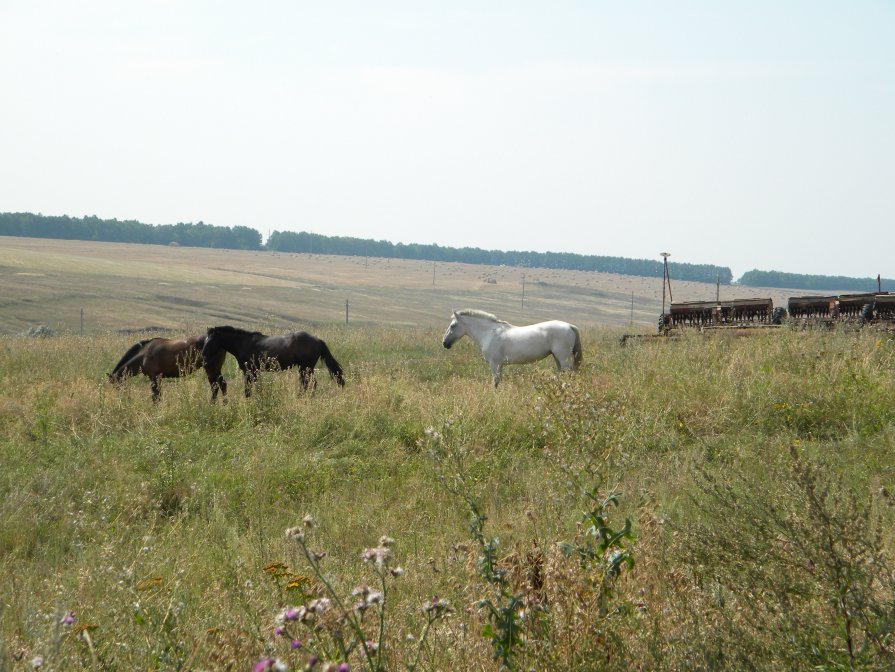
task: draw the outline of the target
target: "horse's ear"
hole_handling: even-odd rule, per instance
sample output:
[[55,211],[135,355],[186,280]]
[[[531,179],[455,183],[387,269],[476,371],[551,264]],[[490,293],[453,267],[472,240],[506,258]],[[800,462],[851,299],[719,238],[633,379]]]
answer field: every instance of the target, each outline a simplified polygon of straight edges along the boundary
[[457,312],[455,309],[452,309],[452,314],[454,318],[458,317]]

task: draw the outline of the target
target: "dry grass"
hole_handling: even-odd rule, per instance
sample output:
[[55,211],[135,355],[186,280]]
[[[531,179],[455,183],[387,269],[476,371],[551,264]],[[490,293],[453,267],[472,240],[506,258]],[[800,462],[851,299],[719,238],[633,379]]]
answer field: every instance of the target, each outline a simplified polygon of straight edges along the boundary
[[[508,368],[501,390],[492,390],[486,364],[466,340],[448,352],[439,346],[440,329],[326,327],[318,329],[348,372],[344,391],[322,376],[315,393],[301,396],[293,373],[267,374],[251,400],[242,399],[238,379],[228,403],[212,404],[202,376],[163,383],[163,402],[153,405],[145,379],[114,389],[102,377],[133,338],[120,335],[0,340],[0,592],[0,669],[26,669],[37,655],[44,656],[49,669],[247,669],[263,654],[277,655],[301,670],[310,651],[338,657],[323,635],[302,632],[306,648],[292,653],[274,634],[274,615],[285,606],[307,600],[274,581],[263,568],[275,560],[304,575],[311,572],[282,533],[309,512],[321,523],[308,542],[327,553],[325,572],[342,594],[374,578],[357,556],[385,533],[395,538],[395,559],[407,572],[390,593],[385,668],[402,670],[415,651],[406,634],[419,635],[423,604],[438,594],[456,610],[434,629],[420,669],[496,670],[492,637],[481,636],[488,619],[477,604],[501,598],[479,572],[482,549],[469,537],[467,496],[486,514],[485,535],[501,539],[495,556],[508,575],[507,591],[522,600],[516,616],[525,639],[512,655],[514,669],[886,669],[891,663],[892,534],[895,467],[895,345],[880,332],[777,332],[745,339],[697,338],[619,346],[612,330],[587,330],[585,367],[576,375],[558,377],[548,364]],[[606,556],[588,563],[564,557],[559,542],[587,547],[581,487],[605,493],[618,489],[620,507],[607,510],[608,524],[618,530],[626,517],[634,522],[634,567],[606,585]],[[831,596],[830,579],[839,570],[852,605],[851,656],[846,643],[846,613]],[[70,609],[90,634],[93,649],[59,621]],[[826,547],[815,531],[826,524],[849,542]],[[810,499],[814,481],[827,496]],[[231,361],[224,373],[237,378]]]
[[[343,257],[4,237],[0,249],[0,279],[5,289],[0,305],[0,333],[14,334],[43,323],[56,330],[79,331],[82,307],[86,333],[153,327],[178,328],[185,324],[205,325],[227,323],[268,326],[273,330],[309,324],[344,323],[347,300],[350,323],[428,327],[444,324],[452,308],[477,307],[514,323],[524,324],[546,319],[563,319],[583,326],[600,325],[628,326],[632,320],[637,330],[652,330],[661,311],[662,280],[601,273],[501,267],[357,257]],[[674,295],[681,300],[709,300],[716,295],[714,284],[674,282]],[[789,293],[731,286],[722,288],[723,297],[770,296],[777,302],[785,300]],[[523,274],[525,278],[524,310],[522,304]]]

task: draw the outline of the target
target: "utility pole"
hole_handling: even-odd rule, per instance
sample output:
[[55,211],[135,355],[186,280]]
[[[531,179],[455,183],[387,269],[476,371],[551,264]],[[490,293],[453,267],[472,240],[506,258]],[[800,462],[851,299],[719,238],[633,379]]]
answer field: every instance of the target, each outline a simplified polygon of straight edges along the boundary
[[672,301],[670,279],[668,272],[668,264],[667,260],[670,255],[668,252],[662,252],[661,255],[663,258],[663,284],[662,307],[662,316],[665,317],[665,308],[666,300],[665,296],[666,290],[666,284],[668,288],[669,301]]
[[521,307],[524,311],[525,288],[525,281],[526,277],[524,272],[522,275],[522,294]]

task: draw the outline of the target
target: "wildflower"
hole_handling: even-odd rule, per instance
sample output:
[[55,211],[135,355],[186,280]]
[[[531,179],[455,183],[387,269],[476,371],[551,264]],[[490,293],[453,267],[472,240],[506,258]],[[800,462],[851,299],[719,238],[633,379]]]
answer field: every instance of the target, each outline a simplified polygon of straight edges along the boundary
[[304,531],[301,527],[295,526],[297,527],[291,527],[287,529],[285,534],[287,539],[291,539],[299,542],[303,541],[304,537]]
[[320,659],[316,655],[312,655],[308,660],[305,670],[313,670],[317,665]]
[[329,607],[332,601],[328,598],[323,597],[311,601],[308,605],[308,610],[317,614],[321,614],[325,612]]
[[380,537],[379,544],[382,547],[390,547],[395,543],[393,539],[389,537],[384,535],[385,536]]
[[374,563],[379,567],[387,565],[392,555],[389,546],[381,545],[377,547],[364,549],[361,555],[361,559],[366,562],[370,562]]
[[397,567],[390,569],[391,576],[397,577],[404,576],[402,575],[406,572],[405,571],[402,567]]
[[301,641],[297,639],[293,639],[290,644],[290,649],[292,650],[296,650],[301,648],[302,647],[302,643]]
[[31,664],[34,669],[40,669],[44,664],[44,658],[39,655],[32,659]]
[[74,611],[69,610],[65,616],[61,619],[60,623],[63,625],[72,625],[75,621],[75,615]]
[[338,666],[337,671],[338,672],[349,672],[350,668],[347,662],[343,662]]
[[424,612],[433,617],[440,616],[454,610],[446,600],[434,595],[433,599],[424,606]]
[[280,624],[293,621],[302,620],[306,610],[303,606],[301,607],[288,607],[281,611],[276,618],[276,622]]
[[366,648],[371,652],[369,653],[376,653],[378,649],[378,644],[375,642],[371,640],[367,640],[366,644]]
[[280,660],[267,657],[262,657],[253,667],[253,672],[265,672],[269,671],[278,672],[288,672],[288,666]]
[[312,554],[315,560],[319,561],[327,556],[327,552],[325,551],[313,551]]
[[277,626],[274,632],[275,636],[279,637],[284,635],[285,631],[285,628],[281,626]]
[[263,657],[257,661],[253,667],[253,672],[265,672],[272,669],[275,662],[273,658]]
[[306,527],[310,529],[314,528],[317,524],[313,517],[309,513],[303,517],[303,522]]

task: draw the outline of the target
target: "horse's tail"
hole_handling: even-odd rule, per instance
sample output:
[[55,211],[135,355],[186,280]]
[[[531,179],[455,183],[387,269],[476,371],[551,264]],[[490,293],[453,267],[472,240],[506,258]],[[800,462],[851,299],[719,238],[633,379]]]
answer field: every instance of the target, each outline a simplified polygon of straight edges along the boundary
[[344,386],[345,383],[342,368],[332,354],[329,349],[326,343],[321,339],[320,341],[321,347],[321,356],[331,375],[340,387]]
[[575,335],[575,340],[572,351],[574,361],[574,365],[576,369],[580,366],[583,356],[580,333],[579,329],[575,325],[570,325]]
[[128,349],[115,366],[109,376],[110,381],[120,380],[124,375],[126,366],[143,347],[155,338],[149,338],[137,342]]

